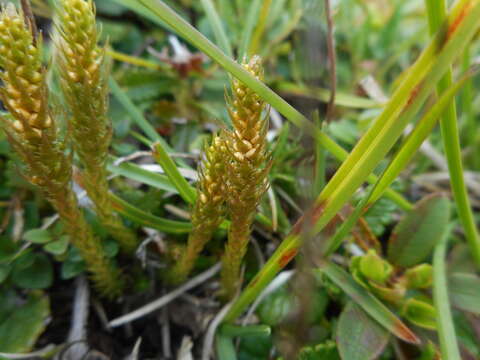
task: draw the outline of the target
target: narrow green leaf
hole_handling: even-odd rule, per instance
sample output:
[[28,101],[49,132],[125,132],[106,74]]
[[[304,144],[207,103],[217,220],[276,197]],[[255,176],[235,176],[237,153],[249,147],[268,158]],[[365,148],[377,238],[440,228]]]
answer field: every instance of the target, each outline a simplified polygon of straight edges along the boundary
[[245,24],[243,27],[242,35],[240,43],[239,52],[239,58],[241,59],[246,56],[251,54],[248,54],[248,49],[251,42],[252,35],[255,27],[257,23],[260,11],[262,0],[253,0],[250,4],[250,6],[248,10],[248,14],[246,18]]
[[[456,105],[452,100],[444,113],[440,123],[441,127],[442,138],[447,159],[453,195],[457,206],[457,210],[464,229],[466,237],[472,253],[472,256],[478,268],[480,268],[480,234],[477,228],[464,178],[462,159],[462,151],[460,143]],[[430,30],[431,34],[435,33],[442,25],[446,18],[446,0],[425,0]],[[453,21],[448,18],[449,28],[457,32],[458,22],[465,22],[465,20],[471,13],[475,12],[475,6],[478,6],[478,1],[474,0],[458,2],[463,5],[462,10]],[[443,93],[451,86],[453,77],[452,72],[450,67],[445,75],[438,84],[438,93]],[[459,47],[458,52],[464,52]],[[447,32],[447,39],[450,34]],[[476,14],[478,19],[480,14]]]
[[448,22],[457,24],[447,42],[445,34],[449,31],[448,24],[444,24],[417,60],[407,72],[404,78],[373,124],[356,145],[348,158],[337,171],[336,175],[330,182],[331,186],[324,190],[323,197],[327,198],[337,190],[340,183],[352,173],[352,169],[357,166],[361,168],[366,166],[359,161],[371,152],[366,150],[375,148],[379,149],[371,154],[379,156],[382,152],[379,148],[386,138],[393,138],[393,131],[396,126],[395,137],[399,137],[406,124],[419,109],[424,100],[434,89],[436,84],[447,71],[453,60],[466,45],[478,27],[479,19],[480,5],[472,6],[471,11],[463,17],[465,6],[471,0],[460,0],[455,5],[449,15]]
[[339,318],[336,337],[340,354],[342,359],[355,360],[371,360],[375,359],[381,354],[388,343],[389,339],[389,333],[354,303],[350,302],[343,310]]
[[195,202],[196,196],[196,192],[194,188],[190,186],[190,185],[180,173],[177,167],[171,158],[167,153],[164,148],[160,143],[155,143],[153,146],[153,156],[157,163],[162,167],[170,181],[175,187],[180,195],[187,203],[192,204]]
[[120,87],[113,77],[109,77],[109,86],[112,93],[115,97],[125,109],[132,119],[137,125],[148,137],[152,142],[159,141],[164,141],[155,129],[143,116],[143,115]]
[[231,45],[229,39],[226,34],[219,15],[212,0],[201,0],[201,3],[214,33],[217,43],[222,50],[229,56],[232,57],[232,52]]
[[340,267],[330,262],[322,265],[320,269],[315,272],[316,276],[321,276],[322,272],[324,274],[339,287],[359,306],[382,326],[397,337],[407,342],[417,344],[421,342],[414,333],[395,315],[383,304],[363,287],[359,284],[346,272]]
[[467,72],[463,77],[443,93],[441,97],[435,104],[422,118],[412,132],[404,142],[392,161],[382,175],[381,179],[374,192],[368,201],[369,205],[375,202],[382,196],[383,192],[387,189],[400,173],[408,164],[423,142],[428,136],[447,107],[458,92],[476,72],[478,68]]
[[433,263],[434,271],[433,296],[435,306],[437,313],[437,326],[440,343],[442,358],[450,360],[462,360],[459,350],[449,300],[449,290],[447,282],[447,271],[445,261],[446,256],[448,239],[451,232],[451,226],[449,231],[444,232],[444,236],[435,248]]
[[269,19],[269,13],[272,2],[272,0],[263,0],[263,2],[259,16],[256,26],[255,31],[250,42],[248,54],[250,56],[257,54],[260,46],[259,45],[264,33],[267,22],[268,17]]
[[129,162],[125,162],[115,166],[112,162],[107,164],[107,169],[113,174],[122,176],[159,189],[175,193],[178,193],[178,190],[173,186],[168,177],[162,174],[158,174],[144,169],[139,166]]
[[425,260],[432,252],[434,247],[443,237],[448,228],[448,223],[450,215],[450,202],[448,198],[442,195],[433,195],[420,200],[411,212],[407,213],[394,229],[389,240],[388,249],[388,260],[393,264],[404,267],[411,267]]
[[182,234],[191,232],[192,227],[191,223],[171,220],[158,217],[144,211],[132,205],[115,195],[111,193],[110,197],[113,203],[114,209],[122,215],[138,224],[158,230],[166,233],[175,234]]
[[[480,25],[480,2],[471,7],[470,11],[462,18],[455,30],[446,42],[443,31],[449,30],[449,28],[439,32],[428,49],[433,46],[436,54],[434,60],[425,75],[416,73],[417,65],[413,66],[409,72],[407,84],[410,80],[416,85],[403,97],[399,95],[394,96],[375,123],[362,138],[350,155],[327,185],[318,198],[316,204],[329,203],[315,227],[317,233],[335,215],[385,156],[401,135],[408,122],[414,117],[433,90],[436,84],[448,69],[450,65],[471,39]],[[395,115],[384,120],[385,115],[392,111]],[[410,79],[411,76],[419,76],[420,80]]]
[[217,355],[219,360],[235,360],[237,359],[235,347],[233,343],[233,339],[230,337],[219,334],[217,334],[216,339],[216,349]]
[[134,11],[160,26],[165,27],[170,30],[172,30],[171,29],[168,24],[167,24],[150,12],[146,7],[141,4],[140,4],[138,0],[110,0]]
[[[167,153],[173,152],[172,148],[168,144],[158,133],[153,126],[149,123],[140,110],[131,100],[126,94],[120,87],[113,77],[109,77],[109,83],[110,89],[116,98],[132,118],[137,125],[145,134],[152,143],[156,143],[160,144],[164,148]],[[183,166],[188,167],[180,158],[175,162]]]
[[[284,92],[296,95],[314,98],[326,103],[330,101],[330,90],[321,88],[307,88],[297,84],[285,82],[281,82],[276,85],[276,89],[281,92]],[[348,94],[340,91],[341,92],[336,92],[335,99],[335,105],[350,108],[365,109],[380,108],[384,105],[368,98]]]
[[[313,197],[320,193],[325,186],[326,182],[327,156],[326,150],[319,140],[315,140],[315,159],[314,178],[312,187]],[[315,111],[313,116],[315,124],[322,130],[322,124],[319,113],[318,111]]]

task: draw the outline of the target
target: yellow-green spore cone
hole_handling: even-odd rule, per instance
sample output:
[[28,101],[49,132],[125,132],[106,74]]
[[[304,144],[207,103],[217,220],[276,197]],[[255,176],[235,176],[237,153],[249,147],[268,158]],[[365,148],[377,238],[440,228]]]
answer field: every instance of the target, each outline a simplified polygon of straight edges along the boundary
[[127,253],[133,252],[138,244],[135,234],[123,224],[118,215],[114,212],[113,205],[110,199],[107,178],[106,162],[112,135],[111,122],[107,116],[108,108],[108,92],[107,83],[109,72],[109,65],[106,60],[104,50],[98,46],[98,34],[95,18],[95,12],[93,2],[89,0],[59,0],[56,23],[58,32],[55,37],[55,42],[58,48],[56,55],[61,81],[61,85],[69,110],[68,116],[75,149],[81,161],[81,175],[82,183],[94,205],[97,214],[101,222],[118,241],[123,251]]
[[192,212],[191,220],[193,228],[192,232],[189,234],[188,243],[186,248],[175,265],[169,277],[172,283],[178,283],[184,281],[192,269],[198,256],[207,242],[211,239],[214,232],[220,224],[224,217],[225,213],[225,190],[226,160],[226,146],[224,138],[219,135],[214,135],[211,144],[205,150],[204,158],[199,167],[199,178],[197,188],[197,199]]
[[[228,168],[228,183],[227,187],[228,197],[227,203],[231,222],[228,234],[228,240],[222,262],[222,286],[227,298],[232,298],[240,285],[240,267],[250,239],[252,222],[258,205],[267,187],[267,174],[269,169],[270,155],[267,150],[266,134],[268,125],[267,119],[263,112],[265,105],[264,101],[255,93],[238,80],[233,80],[232,89],[232,97],[229,101],[229,113],[234,127],[233,131],[227,133],[227,148],[231,160],[227,162]],[[245,69],[260,80],[264,77],[260,58],[256,55],[249,62],[244,64]]]
[[73,243],[80,251],[95,282],[97,289],[104,295],[112,296],[119,294],[122,284],[119,271],[109,262],[100,244],[85,221],[70,185],[72,174],[71,158],[65,154],[63,144],[59,139],[54,119],[48,108],[48,90],[46,84],[45,71],[41,62],[41,39],[34,40],[31,32],[24,22],[23,14],[10,4],[1,8],[0,19],[0,58],[1,78],[3,85],[0,89],[1,99],[11,116],[1,117],[1,124],[11,145],[20,156],[24,164],[24,174],[29,181],[39,187],[58,212]]

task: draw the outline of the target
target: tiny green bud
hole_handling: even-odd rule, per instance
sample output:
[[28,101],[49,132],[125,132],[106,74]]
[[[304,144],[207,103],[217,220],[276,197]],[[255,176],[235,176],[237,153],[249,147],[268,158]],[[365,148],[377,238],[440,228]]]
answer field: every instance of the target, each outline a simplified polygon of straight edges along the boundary
[[402,315],[411,322],[416,325],[427,329],[436,330],[436,311],[434,307],[429,303],[423,299],[415,298],[409,298],[404,304],[402,310]]
[[423,289],[431,287],[433,279],[433,267],[429,264],[421,264],[407,270],[404,275],[405,282],[407,288],[414,289]]
[[375,250],[370,250],[367,254],[361,257],[359,263],[359,269],[363,276],[369,279],[383,284],[390,276],[393,270],[391,265],[376,254]]

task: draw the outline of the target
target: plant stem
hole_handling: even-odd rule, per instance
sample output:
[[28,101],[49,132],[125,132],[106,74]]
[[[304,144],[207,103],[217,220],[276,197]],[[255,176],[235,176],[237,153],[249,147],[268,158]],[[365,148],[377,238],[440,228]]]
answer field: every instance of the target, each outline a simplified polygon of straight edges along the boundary
[[452,318],[446,274],[447,271],[445,261],[448,239],[451,232],[451,227],[444,235],[443,239],[439,243],[434,250],[433,265],[434,270],[433,277],[433,298],[437,314],[437,327],[442,356],[444,359],[453,360],[460,360],[461,358],[458,346],[454,325]]
[[[466,144],[470,152],[469,158],[470,160],[469,164],[473,170],[480,170],[480,162],[479,149],[476,143],[477,137],[478,136],[476,119],[474,115],[473,102],[473,82],[470,78],[465,86],[461,97],[462,103],[462,112],[465,118],[465,122],[466,136],[465,135]],[[467,47],[464,54],[462,64],[462,70],[467,71],[471,65],[471,52],[470,47]]]
[[[443,142],[448,164],[453,195],[456,203],[459,216],[462,223],[471,252],[476,265],[480,268],[480,236],[477,229],[470,203],[467,190],[464,179],[459,133],[457,123],[457,116],[455,103],[453,100],[450,105],[446,110],[440,122]],[[429,22],[430,33],[433,34],[442,26],[446,18],[446,2],[443,0],[425,0]],[[450,69],[438,84],[437,89],[438,93],[441,94],[452,85],[452,73]]]

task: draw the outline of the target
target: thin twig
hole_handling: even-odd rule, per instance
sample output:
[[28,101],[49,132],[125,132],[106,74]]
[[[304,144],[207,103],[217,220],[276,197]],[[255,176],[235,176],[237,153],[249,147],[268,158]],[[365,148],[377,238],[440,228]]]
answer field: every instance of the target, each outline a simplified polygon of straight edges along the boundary
[[52,344],[50,344],[45,347],[37,351],[22,354],[16,353],[8,353],[0,352],[0,356],[1,356],[8,359],[20,359],[31,360],[32,358],[36,358],[40,357],[47,356],[52,353],[52,351],[58,347]]
[[190,337],[188,336],[184,336],[181,343],[180,348],[177,354],[177,360],[193,360],[193,357],[191,351],[192,351],[193,343]]
[[334,45],[334,39],[333,30],[334,26],[330,0],[325,0],[325,6],[327,22],[328,31],[327,36],[327,42],[328,56],[330,68],[330,98],[329,103],[327,109],[326,121],[329,122],[332,120],[335,107],[336,85],[336,55]]
[[221,265],[217,264],[208,270],[200,274],[175,290],[148,304],[143,306],[136,310],[130,313],[113,320],[109,323],[109,327],[117,327],[145,316],[159,309],[172,301],[184,293],[208,280],[219,272]]
[[202,360],[209,360],[211,356],[212,350],[214,347],[214,345],[216,330],[229,310],[232,304],[235,299],[233,299],[232,302],[226,304],[218,313],[211,322],[206,333],[203,344],[202,353]]
[[72,312],[72,317],[70,331],[68,337],[68,343],[76,343],[72,346],[64,353],[64,359],[70,359],[74,360],[79,358],[88,351],[88,345],[84,342],[87,338],[87,332],[86,330],[88,322],[89,308],[89,301],[90,293],[88,283],[85,277],[81,276],[76,281],[76,288]]
[[139,358],[139,352],[142,341],[142,339],[143,338],[139,337],[136,342],[132,351],[132,353],[124,360],[138,360]]
[[167,306],[162,309],[161,315],[160,313],[161,324],[162,340],[162,344],[163,354],[165,358],[169,359],[172,357],[171,340],[170,323],[168,311],[168,307]]

